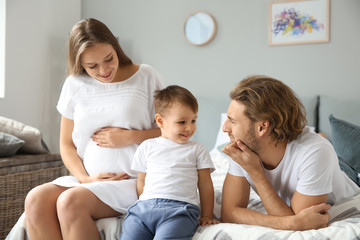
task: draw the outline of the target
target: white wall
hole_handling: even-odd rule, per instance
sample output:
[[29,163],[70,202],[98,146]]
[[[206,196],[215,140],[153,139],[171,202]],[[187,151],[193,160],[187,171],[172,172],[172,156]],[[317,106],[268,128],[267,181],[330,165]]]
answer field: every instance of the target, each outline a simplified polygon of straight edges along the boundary
[[4,92],[5,82],[5,37],[6,11],[5,12],[6,6],[6,0],[0,0],[0,98],[3,98],[4,96],[5,90]]
[[42,132],[44,139],[51,151],[58,153],[60,116],[55,109],[60,92],[62,84],[66,76],[65,72],[66,64],[67,37],[74,23],[80,20],[81,10],[81,0],[8,0],[6,7],[6,58],[5,98],[0,100],[0,115],[9,118],[11,118],[37,128]]
[[[323,94],[346,99],[360,99],[360,46],[359,42],[360,36],[360,0],[331,0],[330,27],[330,43],[283,46],[268,46],[267,32],[268,26],[268,3],[274,0],[243,0],[239,1],[229,0],[150,0],[105,0],[101,1],[93,0],[84,0],[82,4],[82,17],[93,17],[104,21],[120,38],[120,42],[129,56],[137,62],[149,63],[158,69],[165,79],[167,84],[180,84],[190,89],[197,97],[208,96],[227,96],[233,85],[244,77],[251,74],[266,74],[277,78],[287,83],[301,96],[312,96],[318,94]],[[190,45],[184,38],[182,31],[184,21],[190,14],[200,9],[208,12],[216,19],[218,26],[218,33],[209,45],[198,47]]]

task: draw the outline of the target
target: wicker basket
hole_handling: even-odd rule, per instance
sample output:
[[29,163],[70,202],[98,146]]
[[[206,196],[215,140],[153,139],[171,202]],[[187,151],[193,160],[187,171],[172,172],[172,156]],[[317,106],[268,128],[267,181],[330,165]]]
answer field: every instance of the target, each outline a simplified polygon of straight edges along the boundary
[[38,155],[16,155],[10,158],[0,158],[0,239],[5,239],[5,238],[24,210],[24,201],[27,194],[34,187],[50,181],[60,176],[66,175],[67,171],[62,162],[59,154],[40,154]]

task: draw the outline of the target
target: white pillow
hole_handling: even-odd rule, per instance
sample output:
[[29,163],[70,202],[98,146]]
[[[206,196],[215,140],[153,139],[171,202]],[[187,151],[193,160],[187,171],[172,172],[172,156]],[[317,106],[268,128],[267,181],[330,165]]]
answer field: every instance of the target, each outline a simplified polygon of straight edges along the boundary
[[48,150],[45,144],[42,140],[42,138],[40,130],[30,126],[28,126],[22,123],[8,118],[2,117],[0,115],[0,132],[2,132],[13,135],[14,136],[25,141],[25,144],[20,148],[20,152],[37,154],[41,153],[45,153],[49,151]]
[[221,113],[220,127],[218,132],[214,148],[209,152],[221,152],[217,149],[221,146],[229,142],[230,142],[230,138],[229,138],[228,134],[222,131],[222,127],[224,123],[227,118],[227,113]]

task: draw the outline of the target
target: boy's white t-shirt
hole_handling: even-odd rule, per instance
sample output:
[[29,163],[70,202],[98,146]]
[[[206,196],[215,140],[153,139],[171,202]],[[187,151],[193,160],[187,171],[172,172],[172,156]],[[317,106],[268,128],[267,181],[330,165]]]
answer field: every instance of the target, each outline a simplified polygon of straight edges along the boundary
[[187,202],[195,205],[199,205],[197,196],[198,178],[198,169],[210,168],[211,172],[214,171],[214,166],[207,150],[202,144],[191,140],[186,143],[176,143],[168,139],[161,137],[150,139],[143,142],[138,148],[134,156],[132,165],[132,169],[137,171],[146,173],[145,183],[143,191],[138,200],[144,200],[156,198],[170,199]]
[[[337,156],[330,142],[323,137],[318,135],[308,127],[305,127],[301,135],[287,145],[283,159],[275,169],[271,170],[264,169],[266,175],[275,190],[282,199],[290,206],[290,202],[295,190],[302,194],[312,196],[328,194],[327,202],[331,204],[355,195],[360,193],[359,187],[340,169]],[[247,172],[236,162],[230,159],[228,173],[235,176],[245,177],[255,191],[257,191],[255,186]]]

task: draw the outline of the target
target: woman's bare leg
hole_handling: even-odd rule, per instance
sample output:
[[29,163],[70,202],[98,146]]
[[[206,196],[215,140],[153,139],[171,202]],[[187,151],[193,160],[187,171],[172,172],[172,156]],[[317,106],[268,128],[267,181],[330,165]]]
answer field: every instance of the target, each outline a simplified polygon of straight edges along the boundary
[[101,218],[118,216],[122,214],[117,212],[104,203],[99,199],[88,189],[81,187],[75,187],[61,194],[58,199],[57,206],[58,215],[62,233],[64,239],[85,239],[89,240],[94,239],[100,239],[100,237],[95,221],[96,220]]
[[56,210],[56,203],[58,198],[61,193],[69,188],[66,188],[47,183],[34,188],[28,194],[25,200],[25,216],[28,234],[30,239],[43,240],[41,239],[48,240],[50,235],[52,240],[62,239],[59,223]]

